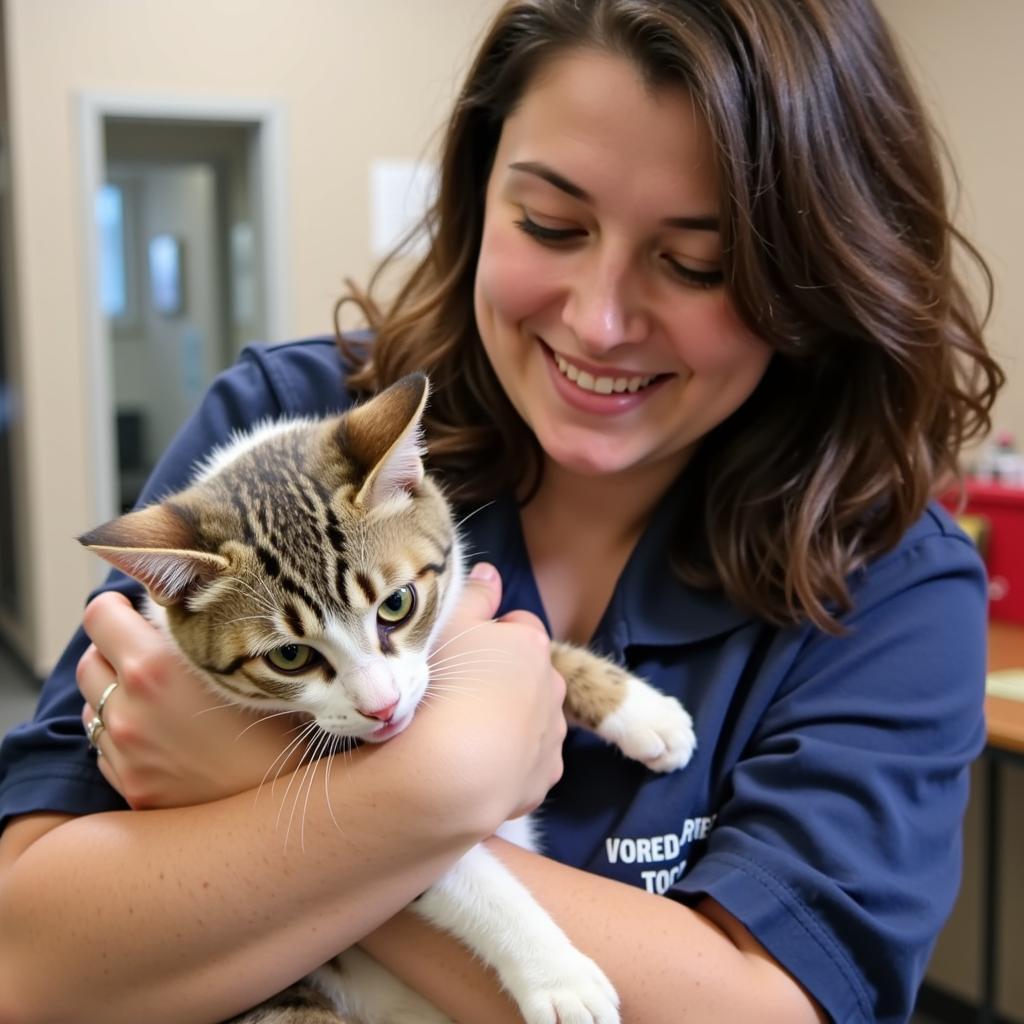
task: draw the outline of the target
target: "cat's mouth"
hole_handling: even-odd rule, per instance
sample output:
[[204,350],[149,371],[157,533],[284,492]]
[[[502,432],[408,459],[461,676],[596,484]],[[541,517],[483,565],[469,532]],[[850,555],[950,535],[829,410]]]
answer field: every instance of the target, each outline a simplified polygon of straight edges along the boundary
[[367,742],[379,743],[391,738],[405,729],[412,720],[413,715],[410,713],[403,716],[393,718],[377,729],[362,738]]

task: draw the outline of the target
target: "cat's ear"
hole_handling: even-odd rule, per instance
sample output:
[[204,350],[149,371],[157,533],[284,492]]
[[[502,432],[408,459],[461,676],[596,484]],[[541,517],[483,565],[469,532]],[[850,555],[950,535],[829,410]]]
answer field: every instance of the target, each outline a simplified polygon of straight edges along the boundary
[[172,503],[154,505],[121,516],[79,537],[79,542],[143,584],[157,603],[166,606],[182,603],[199,587],[216,579],[229,565],[228,559],[216,554],[195,550],[195,534],[185,515]]
[[342,420],[340,440],[346,448],[368,472],[355,500],[356,504],[368,509],[376,507],[401,494],[410,492],[422,482],[424,471],[421,421],[429,393],[429,380],[424,374],[413,374],[403,378],[369,401],[349,412]]

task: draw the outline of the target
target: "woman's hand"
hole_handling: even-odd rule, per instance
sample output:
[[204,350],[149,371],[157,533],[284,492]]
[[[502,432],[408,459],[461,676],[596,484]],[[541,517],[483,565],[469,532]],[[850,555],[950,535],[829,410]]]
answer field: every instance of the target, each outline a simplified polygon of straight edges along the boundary
[[[76,678],[86,702],[82,720],[87,727],[105,691],[116,682],[103,707],[104,728],[97,735],[100,771],[134,809],[187,806],[241,793],[298,767],[301,747],[281,757],[296,733],[297,716],[266,717],[229,706],[206,686],[164,635],[137,613],[123,595],[105,592],[89,604],[82,622],[93,643],[79,662]],[[432,655],[432,685],[407,739],[422,745],[422,762],[438,770],[438,785],[464,808],[468,800],[491,827],[536,808],[562,773],[561,746],[567,729],[562,711],[565,683],[551,665],[547,631],[534,615],[519,611],[491,621],[500,601],[500,578],[491,566],[478,566]]]
[[93,643],[79,661],[76,679],[86,702],[82,721],[87,725],[93,719],[97,705],[112,682],[119,684],[108,695],[101,714],[105,727],[97,735],[100,771],[134,809],[193,805],[240,793],[297,766],[298,750],[285,763],[280,757],[295,734],[296,719],[290,715],[266,718],[230,706],[210,691],[163,634],[136,612],[124,596],[110,591],[95,598],[85,610],[83,625]]
[[[551,665],[549,636],[539,618],[525,611],[514,611],[497,620],[491,620],[500,602],[501,580],[493,566],[476,565],[451,620],[447,623],[431,657],[431,684],[406,742],[424,742],[424,756],[455,801],[474,801],[493,832],[503,821],[530,812],[540,804],[562,773],[562,745],[567,729],[562,709],[566,683]],[[391,742],[406,741],[404,735]]]

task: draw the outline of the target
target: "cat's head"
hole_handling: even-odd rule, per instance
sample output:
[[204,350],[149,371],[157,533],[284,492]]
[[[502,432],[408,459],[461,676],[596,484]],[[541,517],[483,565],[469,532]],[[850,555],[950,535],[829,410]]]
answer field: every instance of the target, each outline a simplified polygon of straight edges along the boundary
[[80,537],[80,542],[147,586],[154,616],[218,691],[234,703],[268,711],[288,709],[308,713],[328,732],[377,742],[404,729],[426,690],[431,640],[456,600],[463,574],[458,539],[446,500],[423,470],[420,423],[429,391],[425,375],[406,377],[366,403],[332,419],[265,423],[212,454],[189,487],[161,502],[127,514]]

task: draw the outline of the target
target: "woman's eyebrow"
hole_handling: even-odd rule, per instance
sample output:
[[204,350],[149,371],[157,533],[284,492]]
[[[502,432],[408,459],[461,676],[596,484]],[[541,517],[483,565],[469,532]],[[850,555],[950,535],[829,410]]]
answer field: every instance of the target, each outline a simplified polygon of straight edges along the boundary
[[[587,191],[544,163],[535,161],[523,161],[509,164],[509,169],[534,175],[542,179],[575,199],[589,203],[594,202]],[[689,230],[698,230],[716,232],[720,230],[719,217],[712,215],[700,215],[698,216],[676,216],[664,218],[662,222],[666,226]]]
[[545,164],[534,161],[525,161],[523,162],[515,162],[509,165],[510,169],[531,174],[541,178],[572,197],[585,202],[592,202],[592,198],[584,189],[570,181],[562,175]]
[[674,227],[686,230],[696,230],[714,232],[720,232],[720,222],[718,216],[708,215],[687,217],[688,216],[665,218],[662,223],[670,227]]

